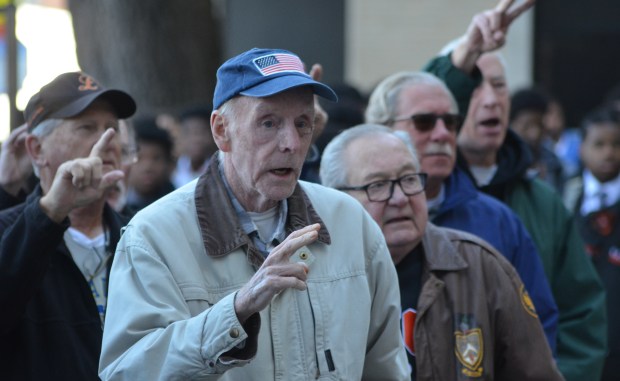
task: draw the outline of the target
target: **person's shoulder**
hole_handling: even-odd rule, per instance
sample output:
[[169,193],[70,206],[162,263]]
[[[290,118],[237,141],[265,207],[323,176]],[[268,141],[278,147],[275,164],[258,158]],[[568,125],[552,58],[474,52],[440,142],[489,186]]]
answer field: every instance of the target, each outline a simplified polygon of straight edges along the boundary
[[24,202],[0,211],[0,234],[9,226],[20,216],[27,205],[27,201]]
[[460,244],[472,245],[480,247],[483,251],[495,251],[495,249],[486,241],[478,236],[465,231],[460,230],[451,228],[434,226],[437,230],[437,234],[441,234],[445,236],[453,245],[457,246]]
[[532,198],[536,200],[535,205],[556,209],[556,208],[560,207],[564,208],[564,206],[561,195],[549,184],[538,178],[533,178],[527,180],[524,186],[529,192]]
[[360,203],[352,197],[344,192],[315,183],[300,180],[299,183],[302,189],[313,203],[313,205],[320,201],[322,203],[336,203],[345,205],[349,205],[356,208],[360,208],[362,207]]
[[481,266],[486,267],[490,265],[496,265],[503,268],[512,266],[503,255],[498,252],[492,245],[480,237],[470,233],[456,229],[434,226],[436,235],[443,235],[450,243],[458,254],[467,262],[469,266]]
[[492,213],[496,215],[501,219],[507,221],[513,222],[517,221],[520,222],[520,219],[512,209],[504,203],[497,199],[491,196],[479,191],[478,200],[481,206],[488,210]]

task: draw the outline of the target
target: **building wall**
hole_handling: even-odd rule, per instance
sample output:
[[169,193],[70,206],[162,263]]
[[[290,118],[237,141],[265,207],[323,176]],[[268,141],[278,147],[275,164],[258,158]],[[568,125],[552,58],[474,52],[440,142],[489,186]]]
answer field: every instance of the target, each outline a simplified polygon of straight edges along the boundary
[[[344,0],[219,0],[226,2],[222,22],[222,36],[224,57],[229,58],[253,47],[270,48],[282,48],[295,52],[304,60],[309,70],[311,65],[319,61],[324,67],[323,80],[330,83],[340,82],[344,76],[343,64],[344,60]],[[222,6],[216,1],[216,6]]]
[[[449,0],[347,0],[345,4],[345,80],[364,91],[369,91],[380,81],[389,74],[403,70],[418,70],[448,42],[463,34],[475,14],[485,9],[492,8],[497,4],[497,0],[469,0],[465,1]],[[510,87],[514,89],[530,84],[532,80],[532,56],[533,14],[531,10],[519,18],[511,27],[506,48],[502,50],[509,64],[507,75]]]

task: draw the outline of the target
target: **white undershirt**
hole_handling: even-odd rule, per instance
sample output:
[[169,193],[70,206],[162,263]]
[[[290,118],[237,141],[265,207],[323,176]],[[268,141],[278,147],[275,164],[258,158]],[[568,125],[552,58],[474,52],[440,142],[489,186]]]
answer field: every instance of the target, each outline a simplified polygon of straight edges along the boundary
[[469,167],[470,171],[471,172],[478,187],[489,185],[495,174],[497,172],[498,166],[495,164],[490,167],[472,166]]
[[106,237],[103,233],[94,238],[90,238],[76,229],[69,227],[64,235],[64,241],[75,263],[82,273],[89,285],[94,298],[103,324],[107,302],[106,283],[107,285],[107,263],[111,256],[106,250]]
[[584,191],[583,200],[581,205],[580,212],[583,215],[596,211],[615,204],[620,198],[620,173],[615,179],[602,183],[595,178],[590,171],[586,170],[583,173]]
[[268,244],[272,239],[277,228],[278,220],[277,216],[278,210],[278,206],[277,206],[264,212],[247,212],[252,221],[255,225],[257,229],[260,240]]

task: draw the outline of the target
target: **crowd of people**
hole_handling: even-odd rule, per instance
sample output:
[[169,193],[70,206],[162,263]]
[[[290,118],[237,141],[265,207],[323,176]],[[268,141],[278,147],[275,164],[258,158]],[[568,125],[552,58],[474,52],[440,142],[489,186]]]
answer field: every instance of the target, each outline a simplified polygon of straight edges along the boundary
[[505,58],[499,53],[512,22],[533,6],[533,1],[500,0],[496,7],[476,14],[465,33],[419,70],[412,68],[385,77],[367,98],[351,86],[329,86],[321,82],[322,66],[315,63],[309,71],[299,55],[283,49],[251,49],[225,61],[218,70],[212,108],[193,105],[177,115],[136,116],[136,101],[125,91],[107,88],[85,72],[62,73],[31,98],[24,112],[25,124],[13,131],[0,150],[0,300],[6,308],[0,319],[0,380],[131,380],[206,379],[235,380],[615,380],[620,371],[620,309],[616,303],[620,272],[620,103],[613,97],[584,117],[580,129],[566,129],[560,101],[538,87],[511,89],[507,86]]

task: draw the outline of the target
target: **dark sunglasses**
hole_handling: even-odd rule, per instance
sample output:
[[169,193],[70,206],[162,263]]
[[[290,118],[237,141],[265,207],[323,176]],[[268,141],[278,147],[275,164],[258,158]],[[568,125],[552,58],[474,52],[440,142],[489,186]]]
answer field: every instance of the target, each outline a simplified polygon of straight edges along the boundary
[[459,129],[462,123],[462,119],[460,115],[447,113],[443,114],[425,113],[420,114],[415,114],[407,117],[394,119],[394,122],[408,120],[412,120],[414,127],[421,132],[426,132],[432,130],[435,126],[438,119],[441,119],[448,130],[455,132]]

